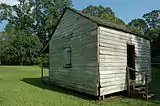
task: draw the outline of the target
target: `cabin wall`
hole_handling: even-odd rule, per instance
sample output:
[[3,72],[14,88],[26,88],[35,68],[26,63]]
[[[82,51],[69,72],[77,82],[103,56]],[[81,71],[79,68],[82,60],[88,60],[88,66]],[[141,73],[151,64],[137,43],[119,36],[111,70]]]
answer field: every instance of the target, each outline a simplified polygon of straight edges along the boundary
[[[98,29],[99,35],[98,33],[99,39],[99,64],[100,84],[101,88],[100,89],[100,95],[104,95],[116,92],[122,91],[126,89],[126,76],[127,56],[127,43],[134,45],[135,45],[135,69],[138,71],[145,72],[149,75],[151,75],[151,68],[150,49],[150,41],[140,37],[127,33],[121,31],[117,31],[112,29],[106,28],[100,26]],[[136,76],[136,80],[143,78],[141,77],[143,76],[137,75]],[[136,82],[139,83],[143,83],[141,82]]]
[[[97,91],[98,81],[98,75],[97,54],[97,31],[98,27],[97,24],[96,24],[91,21],[87,19],[82,17],[82,16],[67,9],[56,30],[50,42],[49,47],[49,66],[50,68],[49,75],[51,82],[71,89],[87,93],[93,95],[98,95],[98,89]],[[65,62],[64,55],[64,47],[68,46],[72,47],[71,48],[71,68],[65,68],[64,65],[64,60]]]

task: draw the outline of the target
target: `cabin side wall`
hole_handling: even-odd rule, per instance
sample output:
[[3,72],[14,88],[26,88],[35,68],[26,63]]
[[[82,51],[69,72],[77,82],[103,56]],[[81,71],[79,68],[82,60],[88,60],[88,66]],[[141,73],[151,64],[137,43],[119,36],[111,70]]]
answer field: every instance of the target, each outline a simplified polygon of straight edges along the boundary
[[[151,75],[151,68],[150,49],[150,41],[140,37],[127,33],[120,31],[118,31],[100,26],[98,29],[99,35],[99,63],[100,83],[100,96],[113,93],[121,91],[126,90],[126,76],[127,56],[127,44],[130,44],[135,45],[135,69],[138,71],[145,72],[149,75]],[[143,77],[139,75],[138,75],[136,75],[136,80],[137,80]]]
[[[93,23],[93,22],[85,18],[84,18],[80,15],[73,12],[67,9],[57,28],[50,42],[49,47],[49,68],[50,66],[49,75],[50,79],[52,83],[69,88],[82,92],[84,92],[93,95],[98,95],[98,75],[97,54],[97,31],[98,27],[97,24]],[[71,68],[67,68],[63,66],[65,61],[64,56],[64,48],[68,46],[71,47]]]

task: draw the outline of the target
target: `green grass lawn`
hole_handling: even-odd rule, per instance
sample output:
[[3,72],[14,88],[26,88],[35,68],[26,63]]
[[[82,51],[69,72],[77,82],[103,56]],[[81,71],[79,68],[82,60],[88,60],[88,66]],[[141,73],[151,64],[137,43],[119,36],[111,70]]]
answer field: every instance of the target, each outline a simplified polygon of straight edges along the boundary
[[[43,84],[40,79],[40,68],[35,66],[0,66],[0,106],[160,106],[157,101],[153,101],[147,102],[143,100],[135,99],[130,99],[125,97],[119,96],[113,96],[108,98],[107,101],[99,102],[96,101],[91,97],[87,95],[69,90],[59,87],[55,86],[51,86]],[[154,69],[153,76],[153,81],[151,84],[151,89],[155,94],[156,92],[156,99],[160,99],[160,70],[156,69]]]

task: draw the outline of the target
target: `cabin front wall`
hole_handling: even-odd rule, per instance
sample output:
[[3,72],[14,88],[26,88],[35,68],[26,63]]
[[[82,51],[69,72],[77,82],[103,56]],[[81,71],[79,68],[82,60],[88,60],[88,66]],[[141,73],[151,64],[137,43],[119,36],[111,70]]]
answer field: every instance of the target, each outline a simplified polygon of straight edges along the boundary
[[[75,90],[93,95],[98,95],[98,75],[97,54],[97,31],[98,27],[97,24],[96,24],[91,21],[87,19],[82,17],[82,16],[67,9],[56,30],[50,42],[49,47],[49,65],[50,69],[49,70],[49,75],[51,83],[53,83],[62,86]],[[65,58],[64,55],[64,48],[65,48],[70,46],[71,50],[71,66],[70,68],[64,67]]]
[[[135,46],[135,70],[138,71],[145,72],[149,75],[151,75],[151,68],[150,49],[150,41],[135,35],[127,33],[120,31],[115,31],[117,30],[107,28],[100,26],[98,29],[98,38],[99,45],[98,49],[99,53],[99,65],[100,85],[100,96],[117,92],[121,91],[126,90],[126,77],[127,57],[127,44],[130,44]],[[142,76],[141,76],[137,74],[136,77],[136,78],[137,83],[141,83],[143,82],[138,82],[138,79],[142,79]]]

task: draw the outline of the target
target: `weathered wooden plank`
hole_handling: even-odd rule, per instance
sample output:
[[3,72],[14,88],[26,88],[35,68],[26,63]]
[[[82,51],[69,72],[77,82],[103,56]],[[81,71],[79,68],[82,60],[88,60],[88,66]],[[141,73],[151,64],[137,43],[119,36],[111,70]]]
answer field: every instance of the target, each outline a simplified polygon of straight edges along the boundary
[[[69,78],[66,76],[61,75],[61,76],[58,74],[54,75],[56,74],[50,74],[53,75],[49,78],[53,78],[51,79],[55,80],[53,79],[58,80],[62,82],[69,83],[74,83],[76,85],[82,84],[83,85],[87,84],[91,86],[91,84],[93,89],[97,88],[95,86],[97,83],[95,79],[94,80],[92,79],[87,79],[81,80],[77,78],[74,76],[70,78]],[[85,82],[83,81],[86,80]],[[57,75],[58,75],[58,76],[57,77]],[[67,79],[66,80],[66,78],[67,78]],[[95,87],[96,88],[94,88],[94,87]]]
[[126,84],[120,84],[122,85],[118,85],[106,87],[100,88],[100,96],[101,96],[113,93],[121,91],[126,90]]
[[109,41],[107,40],[111,40],[112,42],[112,40],[122,43],[127,43],[127,41],[131,41],[132,43],[136,45],[140,45],[145,44],[147,46],[151,45],[150,44],[149,42],[140,41],[133,38],[131,39],[128,38],[130,37],[126,37],[122,35],[114,34],[106,32],[101,31],[101,34],[100,39],[102,40],[103,39]]
[[[123,57],[127,56],[127,53],[116,52],[112,51],[104,51],[100,50],[100,55],[105,55],[118,56],[123,56]],[[148,58],[150,58],[150,55],[148,54],[144,54],[146,53],[142,54],[143,53],[139,54],[141,53],[135,53],[135,56],[142,56]]]
[[141,44],[147,44],[149,46],[150,43],[149,40],[144,39],[140,37],[130,34],[125,33],[120,31],[116,31],[108,28],[104,28],[100,27],[101,39],[103,36],[104,40],[106,38],[107,40],[107,38],[111,40],[112,40],[112,39],[116,41],[117,39],[118,41],[119,42],[123,42],[121,41],[125,42],[129,40],[130,41],[131,39],[132,43]]
[[[122,80],[125,80],[126,78],[126,74],[122,73],[117,73],[119,74],[113,73],[115,74],[105,74],[101,76],[100,74],[100,79],[102,83],[105,82],[109,82],[107,83],[112,82],[116,82],[121,79],[121,81],[124,82]],[[106,78],[106,76],[107,76],[107,77]]]
[[[75,33],[75,34],[79,33],[83,33],[83,31],[87,30],[85,31],[89,30],[96,29],[98,28],[95,26],[96,25],[86,20],[81,20],[83,21],[77,21],[71,22],[69,21],[68,25],[66,22],[65,25],[59,26],[57,30],[56,30],[54,34],[54,38],[57,37],[67,36],[67,34],[71,33]],[[84,27],[84,24],[88,24],[86,25]],[[83,25],[83,29],[81,28]],[[74,24],[77,23],[76,25]],[[59,30],[61,31],[56,31]]]
[[73,83],[74,84],[70,83],[65,83],[58,80],[52,80],[51,78],[51,83],[56,84],[60,86],[64,87],[75,90],[81,92],[85,92],[85,93],[93,95],[98,96],[98,90],[96,89],[89,89],[91,88],[89,85],[89,88],[86,84],[85,88],[87,89],[84,89],[84,85],[76,85]]
[[125,70],[127,68],[123,66],[116,66],[118,67],[112,66],[114,67],[109,66],[111,67],[105,66],[107,67],[99,67],[99,70],[103,71],[114,70]]
[[100,75],[100,79],[108,79],[118,77],[125,77],[127,75],[122,73],[118,73],[116,74],[104,74]]
[[[119,40],[114,40],[113,38],[107,39],[109,38],[103,39],[105,38],[100,38],[100,42],[105,42],[111,44],[115,44],[115,42],[120,45],[122,45],[127,44],[127,40],[123,41],[122,40],[118,41]],[[149,46],[150,44],[141,43],[133,42],[131,43],[133,44],[137,47],[142,46],[143,48],[147,48],[150,49]],[[145,45],[144,46],[144,44],[145,44]]]
[[100,62],[105,63],[126,63],[127,60],[126,59],[122,60],[121,58],[117,59],[109,58],[105,59],[101,58],[103,59],[100,58]]
[[[76,84],[87,84],[92,83],[94,89],[94,86],[96,89],[95,85],[97,84],[97,80],[95,78],[93,79],[89,78],[89,79],[84,78],[83,81],[81,77],[72,76],[72,78],[68,78],[68,76],[65,76],[57,74],[56,75],[52,75],[52,77],[53,79],[57,79],[62,81],[65,80],[69,80],[66,82],[71,82],[71,81],[75,83]],[[55,77],[56,78],[54,78],[54,77]],[[81,80],[80,81],[80,79],[81,79]]]
[[[110,53],[115,54],[122,54],[127,55],[127,52],[123,50],[118,49],[106,48],[108,47],[104,48],[106,47],[100,47],[100,53],[103,54],[112,54]],[[143,51],[139,52],[140,51],[135,51],[135,55],[138,56],[139,55],[146,56],[150,56],[150,53],[144,51],[143,53]]]
[[[82,30],[80,27],[76,28],[77,27],[72,28],[68,27],[71,29],[65,28],[60,31],[62,32],[55,32],[54,36],[53,37],[55,40],[58,39],[64,38],[63,39],[67,38],[68,35],[71,35],[73,37],[77,37],[77,38],[81,35],[85,33],[87,37],[88,32],[89,33],[93,33],[90,31],[96,30],[96,27],[90,26],[85,26],[84,28],[86,29]],[[94,36],[92,34],[89,36]]]
[[[147,42],[145,43],[150,43],[149,40],[143,38],[138,36],[136,36],[132,34],[127,33],[120,31],[114,30],[109,28],[99,27],[101,32],[104,32],[105,34],[108,33],[112,34],[110,35],[112,36],[116,35],[117,36],[123,37],[127,39],[130,38],[137,41],[140,40],[138,41],[143,41],[144,43]],[[109,34],[107,34],[107,35],[108,35]]]
[[102,59],[125,59],[126,61],[127,57],[124,57],[113,55],[99,55],[99,58]]
[[[121,47],[122,46],[118,47],[114,45],[110,46],[108,45],[112,45],[110,44],[106,45],[108,46],[102,46],[100,44],[100,50],[109,51],[117,51],[126,53],[127,49],[126,45],[125,47],[123,47],[125,46]],[[144,49],[136,48],[135,51],[135,53],[143,53],[150,54],[150,50],[146,49],[148,50]],[[117,45],[118,45],[118,44],[117,43]]]
[[69,73],[70,78],[69,76],[68,78],[68,75],[66,75],[59,73],[58,74],[55,72],[51,72],[53,73],[49,73],[51,74],[50,78],[61,81],[67,83],[73,83],[73,82],[77,85],[81,84],[85,84],[92,85],[93,88],[96,89],[94,88],[97,83],[97,80],[93,77],[91,76],[93,75],[91,75],[87,77],[83,78],[83,79],[82,81],[82,76],[84,75],[80,74],[75,74]]
[[110,74],[125,74],[126,72],[126,70],[109,70],[105,71],[101,70],[100,73],[100,75],[104,75],[107,74],[105,75]]
[[120,82],[124,83],[126,80],[125,76],[121,77],[118,77],[105,79],[100,79],[100,84],[105,83],[116,82],[120,80],[122,81]]
[[[82,89],[84,89],[84,86],[88,86],[87,87],[86,89],[93,90],[97,89],[93,86],[95,85],[91,83],[86,85],[87,84],[82,83],[78,83],[74,81],[70,80],[63,80],[60,78],[59,80],[57,76],[56,78],[54,77],[49,78],[51,79],[51,81],[57,82],[57,81],[61,83],[63,86],[63,84],[68,85],[77,86],[81,86]],[[90,87],[90,88],[89,89],[89,87]]]
[[[100,72],[101,71],[112,71],[112,69],[114,73],[116,69],[116,71],[117,71],[117,75],[119,71],[118,72],[117,70],[123,70],[125,72],[126,71],[126,67],[122,66],[114,66],[106,67],[108,66],[104,67],[103,65],[103,67],[99,67]],[[135,69],[138,71],[150,70],[150,67],[146,66],[148,65],[140,66],[136,65]],[[102,72],[104,73],[106,72]]]
[[[127,50],[126,47],[127,49],[127,44],[123,44],[123,45],[115,43],[101,42],[100,41],[100,46],[103,47],[117,48],[121,49],[124,50],[122,49]],[[150,48],[146,48],[141,46],[136,46],[135,44],[135,50],[141,51],[146,50],[148,53],[150,50]]]
[[[97,24],[93,23],[93,22],[86,19],[79,15],[74,13],[75,12],[68,11],[68,13],[65,13],[52,38],[50,42],[50,63],[50,77],[53,82],[58,83],[60,83],[58,85],[67,87],[72,88],[75,90],[84,91],[82,92],[88,93],[93,95],[97,95],[98,72],[97,61]],[[71,59],[72,63],[72,68],[64,68],[63,65],[64,65],[63,50],[64,46],[68,45],[72,46],[71,47],[72,55]]]
[[[121,49],[126,49],[127,45],[127,43],[121,44],[122,43],[117,43],[114,41],[107,41],[109,42],[105,41],[100,41],[100,46],[105,47],[115,48],[115,46],[119,46],[117,47]],[[138,51],[146,49],[148,51],[150,51],[150,47],[145,46],[141,45],[135,45],[135,50],[140,50]]]
[[119,81],[106,83],[102,83],[101,86],[102,88],[105,87],[113,86],[118,85],[116,86],[127,84],[125,83],[120,80]]

